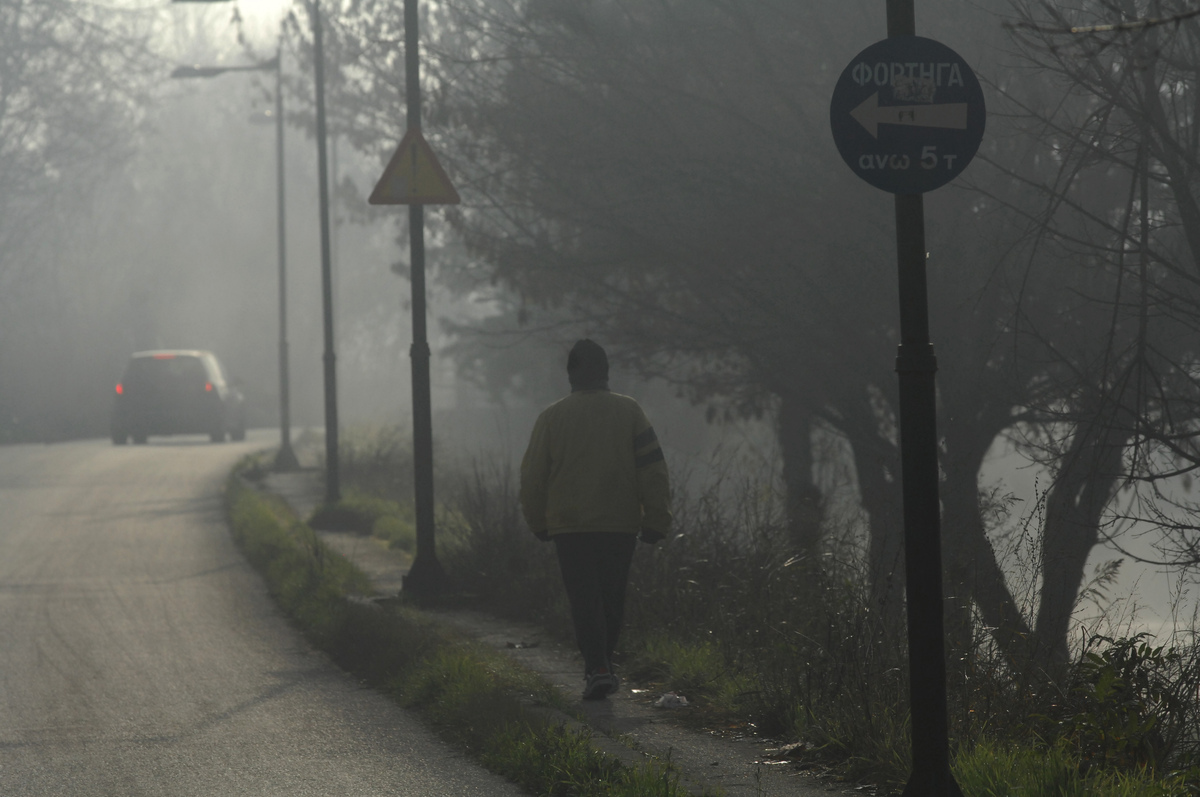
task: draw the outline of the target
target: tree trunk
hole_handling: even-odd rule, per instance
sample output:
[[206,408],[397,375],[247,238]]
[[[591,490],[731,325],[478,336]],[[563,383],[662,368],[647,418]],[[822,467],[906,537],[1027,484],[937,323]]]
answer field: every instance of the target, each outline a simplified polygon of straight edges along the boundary
[[868,518],[869,543],[868,556],[868,578],[872,607],[884,617],[903,623],[904,573],[903,521],[901,485],[899,479],[899,457],[889,455],[876,445],[855,447],[855,468],[860,488],[862,504]]
[[903,624],[904,585],[903,518],[899,451],[895,444],[884,436],[885,423],[865,391],[862,395],[838,403],[843,413],[837,420],[837,427],[846,437],[853,451],[854,465],[862,507],[868,518],[868,590],[872,607],[887,621]]
[[815,562],[819,553],[823,504],[823,497],[814,480],[814,461],[812,443],[813,416],[804,403],[785,392],[781,392],[778,414],[778,436],[783,462],[783,478],[786,492],[785,503],[789,534],[796,552],[807,557],[810,562]]
[[1131,434],[1128,424],[1122,425],[1118,419],[1127,413],[1108,396],[1100,400],[1110,405],[1078,424],[1067,453],[1048,493],[1042,539],[1042,562],[1043,582],[1037,618],[1034,654],[1035,661],[1052,676],[1061,675],[1069,660],[1068,632],[1085,573],[1086,561],[1099,539],[1099,529],[1103,514],[1121,477],[1122,456]]
[[982,516],[978,480],[984,457],[1004,425],[997,417],[992,424],[983,423],[977,416],[970,416],[968,424],[954,424],[952,417],[946,425],[944,465],[945,479],[942,492],[943,514],[943,546],[945,561],[948,614],[947,632],[956,647],[966,644],[971,634],[971,603],[976,607],[1000,650],[1016,672],[1024,669],[1029,659],[1028,643],[1030,628],[1010,590],[987,534],[986,524]]

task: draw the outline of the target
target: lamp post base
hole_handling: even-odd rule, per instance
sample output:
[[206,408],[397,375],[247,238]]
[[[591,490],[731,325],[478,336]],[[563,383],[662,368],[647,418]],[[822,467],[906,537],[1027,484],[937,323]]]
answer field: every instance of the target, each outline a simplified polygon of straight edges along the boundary
[[300,466],[297,458],[289,442],[285,442],[278,450],[274,460],[273,469],[278,472],[285,472],[299,470]]
[[408,573],[402,579],[402,594],[410,596],[419,602],[427,602],[435,600],[450,591],[451,582],[436,557],[418,555]]

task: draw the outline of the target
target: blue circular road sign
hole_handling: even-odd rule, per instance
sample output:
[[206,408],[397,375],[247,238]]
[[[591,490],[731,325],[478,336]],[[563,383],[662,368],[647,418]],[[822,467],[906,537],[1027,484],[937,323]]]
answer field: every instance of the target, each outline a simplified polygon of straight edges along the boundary
[[860,52],[844,70],[835,87],[830,107],[830,119],[834,140],[843,159],[857,175],[875,187],[895,194],[917,194],[934,190],[958,176],[976,154],[984,132],[986,112],[982,89],[973,71],[955,51],[936,41],[918,36],[900,36],[879,41]]

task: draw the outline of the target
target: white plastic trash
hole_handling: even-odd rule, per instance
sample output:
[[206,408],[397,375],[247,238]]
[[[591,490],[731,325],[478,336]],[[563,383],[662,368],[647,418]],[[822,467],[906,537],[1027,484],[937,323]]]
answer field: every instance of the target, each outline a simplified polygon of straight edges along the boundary
[[655,703],[655,707],[662,708],[680,708],[689,706],[687,698],[674,692],[664,693]]

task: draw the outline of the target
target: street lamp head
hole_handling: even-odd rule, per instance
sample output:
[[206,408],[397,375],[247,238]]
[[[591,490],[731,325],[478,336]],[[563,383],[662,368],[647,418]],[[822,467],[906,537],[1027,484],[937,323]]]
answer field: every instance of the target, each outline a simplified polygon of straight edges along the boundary
[[[276,71],[279,67],[279,58],[277,56],[267,61],[253,65],[217,66],[180,66],[173,70],[170,76],[172,78],[211,78],[229,72],[260,71]],[[195,2],[200,0],[177,0],[181,2]]]
[[[228,69],[220,67],[180,66],[171,72],[170,77],[176,79],[199,78],[205,78],[214,77],[223,73]],[[176,2],[192,2],[197,0],[173,0]]]

